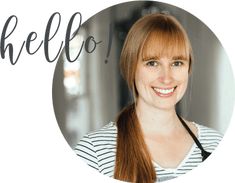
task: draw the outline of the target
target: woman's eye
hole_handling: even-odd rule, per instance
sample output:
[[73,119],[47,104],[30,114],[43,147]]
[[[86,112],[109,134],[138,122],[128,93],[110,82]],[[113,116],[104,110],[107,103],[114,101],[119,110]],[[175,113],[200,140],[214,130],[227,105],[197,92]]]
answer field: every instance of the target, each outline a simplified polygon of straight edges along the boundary
[[145,64],[148,66],[152,66],[153,67],[158,65],[158,62],[153,60],[149,61]]
[[183,62],[181,61],[174,61],[172,64],[172,66],[174,66],[178,67],[183,65]]

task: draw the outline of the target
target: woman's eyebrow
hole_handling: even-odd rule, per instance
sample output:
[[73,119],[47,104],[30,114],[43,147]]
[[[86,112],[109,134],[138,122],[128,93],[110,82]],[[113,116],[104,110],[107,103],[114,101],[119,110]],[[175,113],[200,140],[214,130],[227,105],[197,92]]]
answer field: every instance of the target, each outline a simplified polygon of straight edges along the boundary
[[172,60],[187,60],[185,57],[181,56],[176,56],[172,57]]
[[149,56],[142,59],[142,61],[156,60],[159,60],[159,57],[155,56]]

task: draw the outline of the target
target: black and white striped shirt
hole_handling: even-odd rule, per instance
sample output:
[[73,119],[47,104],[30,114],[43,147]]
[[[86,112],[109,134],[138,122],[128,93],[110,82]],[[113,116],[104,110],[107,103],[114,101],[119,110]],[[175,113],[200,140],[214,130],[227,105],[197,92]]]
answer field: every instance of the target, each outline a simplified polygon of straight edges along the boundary
[[[114,176],[115,159],[116,153],[116,148],[117,128],[114,122],[111,122],[99,130],[88,134],[83,137],[80,141],[75,148],[75,151],[78,156],[84,160],[87,164],[101,173],[110,177]],[[160,166],[155,162],[153,162],[157,175],[157,182],[160,182],[174,178],[186,173],[199,165],[202,161],[201,151],[194,142],[189,152],[184,159],[178,166],[177,168],[172,169],[164,168]],[[194,123],[198,130],[198,139],[206,151],[211,152],[215,149],[221,140],[223,136],[216,131],[210,128]]]

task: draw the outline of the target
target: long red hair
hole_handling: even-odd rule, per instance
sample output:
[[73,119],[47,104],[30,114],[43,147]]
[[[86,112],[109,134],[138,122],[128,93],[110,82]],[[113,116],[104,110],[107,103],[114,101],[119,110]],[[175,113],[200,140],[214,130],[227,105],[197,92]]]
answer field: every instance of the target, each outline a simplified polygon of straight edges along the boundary
[[[151,156],[149,152],[143,136],[141,127],[137,117],[135,106],[136,106],[136,100],[138,97],[138,92],[135,86],[135,75],[137,63],[140,60],[150,55],[154,54],[160,58],[163,55],[178,55],[190,61],[189,73],[191,69],[192,53],[190,42],[185,31],[178,21],[173,16],[162,14],[150,14],[138,20],[131,28],[127,36],[121,53],[120,62],[121,73],[126,81],[130,90],[132,91],[134,99],[134,103],[124,108],[117,117],[117,129],[118,127],[117,143],[114,178],[125,181],[139,183],[151,183],[155,182],[157,176],[153,165]],[[157,45],[153,51],[152,44]]]

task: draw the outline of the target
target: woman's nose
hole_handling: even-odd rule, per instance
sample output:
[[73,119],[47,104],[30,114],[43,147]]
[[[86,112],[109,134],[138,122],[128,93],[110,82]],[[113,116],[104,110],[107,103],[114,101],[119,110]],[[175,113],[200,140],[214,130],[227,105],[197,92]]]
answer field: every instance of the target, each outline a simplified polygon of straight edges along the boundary
[[173,81],[172,72],[170,67],[162,67],[161,70],[159,78],[159,81],[163,83],[164,84],[169,84]]

